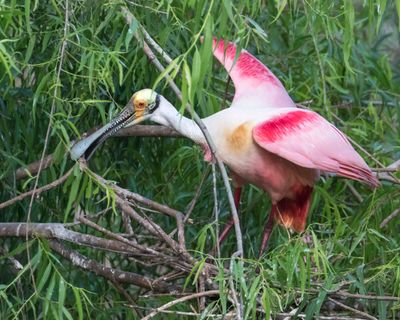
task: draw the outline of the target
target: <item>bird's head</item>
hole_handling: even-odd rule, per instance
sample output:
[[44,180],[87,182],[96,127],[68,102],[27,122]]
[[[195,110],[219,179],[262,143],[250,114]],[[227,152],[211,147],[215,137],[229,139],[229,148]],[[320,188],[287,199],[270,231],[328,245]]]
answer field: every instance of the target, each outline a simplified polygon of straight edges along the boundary
[[130,126],[138,123],[150,118],[151,114],[159,107],[160,103],[160,95],[154,91],[150,89],[144,89],[134,93],[128,104],[125,109],[132,111],[132,116],[131,121],[127,121],[124,127]]
[[154,111],[156,111],[160,105],[160,95],[150,89],[145,89],[135,92],[125,107],[113,120],[112,120],[107,124],[87,137],[74,144],[70,151],[71,157],[74,161],[83,156],[87,159],[91,156],[98,146],[109,137],[113,135],[118,131],[123,128],[138,124],[143,121],[150,119]]

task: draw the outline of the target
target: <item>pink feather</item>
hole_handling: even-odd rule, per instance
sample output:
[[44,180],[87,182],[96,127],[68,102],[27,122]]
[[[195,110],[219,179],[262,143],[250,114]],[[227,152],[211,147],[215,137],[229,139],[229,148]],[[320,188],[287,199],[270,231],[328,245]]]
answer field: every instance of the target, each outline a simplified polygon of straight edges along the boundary
[[214,56],[218,59],[228,72],[235,86],[235,100],[244,96],[255,96],[262,101],[266,107],[293,107],[295,105],[280,81],[265,65],[244,49],[237,54],[237,48],[232,42],[226,42],[222,39],[218,40],[214,37],[213,42]]
[[365,162],[353,148],[343,133],[315,112],[303,110],[294,110],[265,121],[253,128],[253,137],[256,143],[267,151],[274,153],[302,167],[317,169],[338,174],[338,175],[365,182],[376,188],[380,184]]

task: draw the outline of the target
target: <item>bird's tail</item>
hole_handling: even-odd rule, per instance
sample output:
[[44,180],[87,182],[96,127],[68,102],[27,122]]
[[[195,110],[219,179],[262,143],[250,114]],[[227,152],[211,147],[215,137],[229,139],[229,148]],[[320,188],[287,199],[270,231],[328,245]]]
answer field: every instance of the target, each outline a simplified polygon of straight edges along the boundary
[[277,222],[287,228],[293,229],[294,231],[299,232],[304,231],[306,223],[308,213],[311,202],[313,188],[309,186],[303,186],[297,190],[294,199],[285,198],[281,200],[276,204],[272,206],[272,210],[271,214],[273,214]]
[[366,164],[365,167],[342,163],[340,163],[340,167],[337,173],[342,176],[346,177],[347,178],[354,179],[369,184],[372,188],[376,188],[379,187],[380,183],[378,179],[376,177],[368,167]]

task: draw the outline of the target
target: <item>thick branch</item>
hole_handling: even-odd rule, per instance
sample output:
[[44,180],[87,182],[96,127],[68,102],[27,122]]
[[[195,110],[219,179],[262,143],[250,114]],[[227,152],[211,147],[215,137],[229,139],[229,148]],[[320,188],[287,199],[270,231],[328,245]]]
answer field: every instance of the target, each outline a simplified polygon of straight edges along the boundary
[[132,272],[126,272],[119,269],[107,267],[94,260],[87,257],[63,245],[59,242],[54,240],[50,240],[50,247],[55,251],[65,258],[71,261],[72,264],[81,268],[87,271],[94,272],[94,273],[114,282],[131,284],[157,292],[164,292],[169,293],[178,292],[182,291],[178,287],[168,284],[162,281],[158,281],[156,282],[151,279]]
[[[122,129],[115,134],[116,137],[131,137],[135,136],[148,137],[182,137],[179,133],[174,130],[167,127],[156,125],[138,125]],[[31,175],[35,175],[39,169],[41,160],[39,160],[20,168],[15,171],[15,176],[16,180],[23,179]],[[48,155],[44,157],[42,165],[42,170],[46,169],[52,165],[53,161],[53,155]],[[97,126],[90,129],[87,133],[93,132],[99,127]]]
[[[133,243],[133,242],[125,238],[120,235],[114,233],[105,228],[98,225],[92,221],[82,216],[79,216],[77,220],[96,230],[103,233],[108,236],[108,237],[113,238],[127,245],[143,252],[149,255],[155,256],[158,259],[169,259],[170,257],[147,246],[144,246],[137,243]],[[183,266],[178,269],[182,270]],[[190,271],[190,266],[189,269]]]
[[128,245],[115,240],[110,240],[69,230],[61,223],[0,223],[0,237],[40,237],[48,239],[56,239],[68,241],[78,245],[91,246],[89,247],[110,251],[116,252],[137,254],[141,252],[129,245]]
[[151,137],[182,137],[182,135],[176,131],[168,127],[163,126],[159,125],[135,125],[135,126],[124,128],[117,132],[114,136],[119,137],[130,137],[134,136]]

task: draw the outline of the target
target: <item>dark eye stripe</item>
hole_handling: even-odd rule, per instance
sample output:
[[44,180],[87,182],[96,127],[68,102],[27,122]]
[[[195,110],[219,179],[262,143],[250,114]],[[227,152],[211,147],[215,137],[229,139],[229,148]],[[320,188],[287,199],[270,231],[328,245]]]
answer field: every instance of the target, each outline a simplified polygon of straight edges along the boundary
[[159,107],[160,101],[160,96],[158,93],[156,96],[155,103],[150,109],[150,110],[154,110],[153,111],[157,109]]

